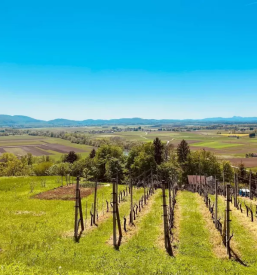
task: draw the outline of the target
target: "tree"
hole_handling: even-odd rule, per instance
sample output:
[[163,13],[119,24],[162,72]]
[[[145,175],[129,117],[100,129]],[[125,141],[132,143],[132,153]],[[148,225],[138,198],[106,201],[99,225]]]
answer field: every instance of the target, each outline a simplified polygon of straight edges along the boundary
[[121,160],[123,157],[123,152],[122,148],[117,146],[107,144],[103,144],[105,145],[100,146],[96,153],[96,155],[93,160],[94,160],[94,162],[92,166],[96,168],[94,169],[97,169],[98,180],[106,180],[106,167],[107,163],[111,158],[115,158],[119,160]]
[[157,137],[154,141],[153,143],[154,147],[154,157],[157,164],[158,165],[160,165],[163,161],[163,153],[164,147],[160,139]]
[[67,155],[64,155],[63,163],[64,162],[73,163],[79,159],[79,157],[74,151],[70,151]]
[[225,182],[229,182],[233,181],[234,176],[234,172],[232,167],[229,161],[223,161],[221,165],[221,169],[223,170]]
[[35,165],[34,165],[33,169],[35,174],[38,176],[44,176],[48,175],[48,171],[53,164],[54,163],[48,162],[42,162],[40,163],[39,163]]
[[89,157],[92,159],[95,157],[96,153],[95,149],[93,148],[91,152],[90,153]]
[[190,153],[190,149],[188,143],[183,139],[179,145],[178,144],[177,150],[178,162],[182,164],[186,162],[187,160],[187,158]]
[[118,177],[119,183],[123,180],[123,169],[124,167],[122,161],[116,158],[112,158],[110,159],[109,159],[106,165],[106,178],[111,181],[115,178]]
[[156,163],[154,155],[155,152],[153,143],[149,142],[138,146],[137,146],[130,151],[129,154],[127,161],[127,166],[126,164],[127,169],[131,172],[134,177],[136,177],[145,172],[152,170],[153,172],[156,171]]
[[239,171],[238,175],[241,179],[241,180],[245,178],[246,177],[246,173],[245,166],[243,162],[241,162],[239,166]]

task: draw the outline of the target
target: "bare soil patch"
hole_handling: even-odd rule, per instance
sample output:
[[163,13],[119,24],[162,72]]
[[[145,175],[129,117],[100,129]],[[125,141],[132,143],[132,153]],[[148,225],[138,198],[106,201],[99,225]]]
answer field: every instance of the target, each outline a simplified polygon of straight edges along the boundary
[[[72,184],[72,185],[60,187],[35,195],[33,198],[45,200],[75,200],[76,185],[74,184]],[[85,188],[81,187],[80,190],[81,197],[83,198],[88,196],[94,192],[94,188]],[[98,189],[102,187],[100,186],[98,186]]]
[[86,151],[84,150],[64,145],[51,143],[46,143],[44,144],[43,144],[39,146],[38,147],[44,150],[50,150],[55,151],[59,153],[67,153],[71,151],[74,151],[78,153]]
[[257,167],[257,157],[252,157],[254,158],[232,158],[228,159],[233,165],[238,166],[239,166],[242,161],[244,163],[246,167],[252,168],[253,167]]
[[1,148],[0,146],[0,153],[5,153],[5,152],[4,148]]
[[28,153],[30,153],[35,156],[50,155],[52,155],[52,153],[41,150],[38,148],[34,146],[22,146],[21,148]]

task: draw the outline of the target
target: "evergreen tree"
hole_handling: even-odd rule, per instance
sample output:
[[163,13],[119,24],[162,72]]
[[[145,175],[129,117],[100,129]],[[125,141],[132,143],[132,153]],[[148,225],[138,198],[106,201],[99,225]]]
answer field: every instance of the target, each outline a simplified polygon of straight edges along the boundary
[[163,154],[164,146],[159,138],[158,137],[154,140],[153,145],[154,143],[154,157],[157,164],[160,165],[163,161]]
[[190,153],[190,149],[188,143],[183,139],[179,145],[178,144],[177,150],[178,162],[181,163],[185,163],[187,160],[187,158]]
[[66,162],[73,163],[79,159],[78,155],[73,151],[71,151],[66,155],[64,157],[64,162]]
[[92,159],[95,157],[96,153],[95,149],[93,148],[91,152],[90,153],[89,157]]

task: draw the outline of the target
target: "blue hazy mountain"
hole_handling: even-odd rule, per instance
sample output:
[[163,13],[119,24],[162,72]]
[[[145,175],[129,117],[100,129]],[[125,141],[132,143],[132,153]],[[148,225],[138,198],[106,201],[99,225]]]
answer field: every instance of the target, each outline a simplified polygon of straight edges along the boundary
[[105,120],[101,119],[89,119],[78,121],[74,120],[62,119],[57,119],[46,121],[42,120],[38,120],[27,116],[16,115],[12,116],[8,115],[0,115],[0,127],[52,127],[65,126],[69,127],[74,126],[85,126],[118,125],[166,125],[173,124],[177,125],[194,124],[212,124],[217,123],[232,124],[253,123],[257,123],[257,117],[244,117],[236,116],[229,118],[217,117],[213,118],[195,119],[185,119],[181,120],[177,119],[153,119],[131,118],[125,118]]

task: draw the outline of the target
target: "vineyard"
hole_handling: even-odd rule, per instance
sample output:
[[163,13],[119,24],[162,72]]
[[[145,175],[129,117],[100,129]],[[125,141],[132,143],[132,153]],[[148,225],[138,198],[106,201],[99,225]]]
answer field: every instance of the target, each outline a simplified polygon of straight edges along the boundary
[[[135,180],[125,185],[119,185],[114,178],[113,184],[95,183],[88,186],[78,179],[76,183],[70,183],[76,195],[76,200],[49,199],[38,199],[34,196],[52,189],[58,190],[62,188],[57,177],[26,177],[22,178],[1,178],[0,195],[1,200],[0,211],[1,215],[0,234],[0,274],[179,274],[201,274],[205,273],[216,274],[255,274],[257,267],[257,236],[256,201],[240,197],[235,201],[232,195],[233,201],[227,203],[227,199],[221,191],[217,195],[217,215],[215,215],[215,191],[206,186],[201,189],[187,188],[189,190],[180,190],[176,185],[176,179],[170,182],[162,182],[157,179]],[[229,205],[230,210],[229,221],[230,230],[225,230],[229,235],[224,239],[224,229],[226,218],[225,211]],[[92,193],[85,193],[82,189],[92,189]],[[229,252],[226,246],[229,238]],[[83,196],[79,194],[88,194]]]

